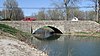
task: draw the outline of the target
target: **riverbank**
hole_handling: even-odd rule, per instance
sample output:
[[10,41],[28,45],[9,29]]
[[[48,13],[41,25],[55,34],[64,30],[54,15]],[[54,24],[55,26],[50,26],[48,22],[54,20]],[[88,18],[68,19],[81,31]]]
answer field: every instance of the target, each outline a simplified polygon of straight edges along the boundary
[[46,53],[41,51],[37,49],[36,48],[35,46],[31,44],[31,39],[33,36],[31,34],[24,32],[18,30],[9,26],[2,24],[0,24],[0,55],[3,56],[48,56]]
[[92,37],[90,36],[95,37],[100,37],[100,32],[77,32],[73,33],[67,33],[63,35],[69,35],[82,36],[88,36]]
[[5,36],[1,35],[3,36],[0,35],[0,56],[48,56],[48,55],[41,51],[34,48],[35,47],[30,47],[29,45],[24,42],[22,42],[16,39],[14,39],[10,37]]

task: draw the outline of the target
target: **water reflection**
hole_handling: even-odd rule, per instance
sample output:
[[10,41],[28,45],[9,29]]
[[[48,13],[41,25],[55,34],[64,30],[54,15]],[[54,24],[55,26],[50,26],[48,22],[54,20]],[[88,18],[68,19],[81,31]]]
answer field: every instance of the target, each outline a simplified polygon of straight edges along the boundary
[[40,36],[35,36],[35,33],[34,36],[35,37],[40,40],[46,41],[55,40],[61,37],[59,36],[61,35],[51,35],[47,37],[43,36],[45,37],[42,36],[38,37]]
[[33,39],[33,44],[37,46],[37,48],[43,51],[48,53],[49,56],[100,56],[100,38],[94,37],[87,37],[73,36],[67,36],[61,35],[63,36],[59,36],[61,37],[57,39],[52,41],[39,41],[41,40],[34,41]]
[[[59,38],[60,36],[60,34],[63,34],[60,32],[54,31],[53,29],[47,28],[39,28],[38,30],[33,33],[33,36],[40,40],[49,40],[47,41],[51,40],[55,40]],[[58,35],[58,34],[59,34],[59,35]]]
[[46,28],[40,28],[33,33],[35,37],[42,38],[46,38],[52,35],[52,32],[55,32],[51,29],[46,29],[48,28],[44,29]]

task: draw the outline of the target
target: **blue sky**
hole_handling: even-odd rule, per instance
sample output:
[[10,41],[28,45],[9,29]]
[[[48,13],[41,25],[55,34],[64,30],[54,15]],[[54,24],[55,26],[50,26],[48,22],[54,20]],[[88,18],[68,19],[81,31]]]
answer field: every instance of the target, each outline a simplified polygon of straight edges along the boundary
[[[53,3],[49,0],[17,0],[19,7],[27,7],[29,8],[32,7],[30,8],[34,7],[32,8],[36,7],[40,8],[41,7],[51,7],[51,3]],[[30,16],[28,15],[33,15],[31,14],[38,11],[38,9],[37,9],[23,9],[25,15]],[[0,7],[3,7],[4,0],[0,0]],[[1,9],[0,8],[0,10],[1,10]]]
[[[82,1],[81,1],[79,5],[80,7],[85,6],[95,6],[94,3],[94,2],[84,0]],[[80,10],[84,11],[95,10],[93,8],[81,8]]]
[[[27,7],[31,8],[40,7],[38,8],[43,7],[50,7],[50,5],[51,1],[49,0],[17,0],[19,4],[20,7]],[[29,15],[27,16],[32,15],[32,13],[38,12],[39,9],[24,9],[23,8],[25,15]]]
[[[32,7],[30,8],[34,7],[32,8],[36,7],[41,8],[42,7],[46,7],[44,8],[48,7],[52,7],[52,5],[53,1],[49,0],[17,0],[19,7],[28,7],[28,8]],[[23,9],[25,15],[28,16],[33,15],[31,14],[39,11],[39,9]],[[85,1],[85,0],[83,2],[78,5],[81,6],[93,5],[93,3],[89,1]],[[4,0],[0,0],[0,7],[3,7],[3,4]],[[88,10],[92,10],[90,9],[86,9],[82,8],[81,10],[85,10],[83,11]],[[61,3],[63,0],[60,0]],[[57,0],[53,0],[55,1]],[[1,10],[1,9],[0,8],[0,10]]]

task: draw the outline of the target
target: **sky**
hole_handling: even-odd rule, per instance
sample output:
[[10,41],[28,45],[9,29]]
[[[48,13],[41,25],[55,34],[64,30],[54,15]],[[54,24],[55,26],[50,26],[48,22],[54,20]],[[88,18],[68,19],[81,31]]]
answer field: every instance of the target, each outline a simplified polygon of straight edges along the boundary
[[[49,7],[53,7],[52,4],[54,1],[55,1],[57,0],[52,1],[50,0],[16,0],[18,3],[19,7],[23,8],[21,7],[34,8],[44,8],[42,7],[46,8]],[[31,13],[35,13],[39,11],[39,9],[22,9],[24,13],[25,16],[29,16],[33,14]],[[83,2],[81,2],[77,5],[82,6],[93,5],[93,3],[92,2],[83,0]],[[3,7],[4,0],[0,0],[0,7],[2,7]],[[85,10],[90,10],[92,9],[87,9],[82,8],[79,10],[87,11]],[[64,0],[59,0],[61,2]],[[0,8],[0,9],[1,10],[3,9]]]
[[[85,6],[96,6],[94,4],[96,3],[89,1],[82,0],[84,1],[81,1],[79,5],[80,7]],[[94,10],[94,8],[82,8],[79,10],[85,11]]]

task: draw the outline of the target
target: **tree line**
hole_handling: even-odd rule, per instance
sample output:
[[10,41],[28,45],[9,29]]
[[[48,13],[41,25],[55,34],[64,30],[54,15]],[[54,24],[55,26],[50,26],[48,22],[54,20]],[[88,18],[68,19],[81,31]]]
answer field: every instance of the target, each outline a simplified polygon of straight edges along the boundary
[[11,20],[9,21],[14,20],[20,20],[24,18],[24,15],[22,10],[19,6],[18,8],[18,4],[16,0],[5,0],[3,4],[4,7],[2,11],[0,11],[0,17],[1,15],[4,19],[1,20]]
[[87,11],[83,12],[85,11],[81,11],[78,9],[68,9],[67,12],[67,19],[65,19],[66,15],[65,11],[61,9],[54,9],[50,10],[52,9],[47,10],[43,9],[41,10],[36,14],[33,15],[33,17],[35,17],[39,20],[70,20],[75,17],[76,17],[80,20],[95,20],[96,16],[95,11]]
[[[99,0],[98,1],[94,0],[90,0],[90,1],[95,3],[95,8],[92,8],[95,10],[85,11],[81,11],[80,8],[77,7],[77,3],[78,3],[82,0],[63,0],[63,2],[61,3],[56,2],[53,0],[51,1],[53,1],[53,5],[54,5],[56,9],[50,9],[46,10],[45,8],[41,9],[36,15],[35,13],[35,17],[39,19],[40,20],[70,20],[74,17],[76,17],[80,20],[89,20],[100,21],[100,15],[99,17],[100,13],[98,12],[98,19],[97,16],[97,4],[98,6],[100,2],[99,1]],[[93,5],[88,5],[91,6]],[[100,11],[100,9],[98,10],[99,11]],[[86,9],[88,9],[87,7]],[[60,0],[58,0],[58,1],[59,1]],[[76,7],[76,8],[75,9],[75,7]],[[58,9],[57,10],[57,8],[58,8]],[[59,10],[59,8],[60,8],[60,9]],[[62,8],[63,8],[63,9],[62,10]]]
[[[77,7],[77,5],[77,3],[80,3],[78,2],[82,0],[62,0],[64,1],[61,3],[55,2],[55,0],[50,0],[54,2],[51,4],[53,4],[55,8],[56,9],[48,9],[48,10],[44,8],[39,11],[30,17],[35,17],[39,20],[70,20],[74,17],[80,18],[78,19],[81,20],[91,20],[100,21],[100,9],[97,10],[97,7],[100,8],[100,0],[88,0],[94,2],[95,4],[95,9],[94,7],[95,11],[91,10],[92,11],[85,11],[85,12],[80,10],[80,8]],[[5,0],[5,2],[3,4],[4,7],[2,11],[0,11],[0,16],[1,16],[6,20],[21,20],[25,17],[23,11],[22,12],[22,8],[19,7],[17,1],[15,0]],[[78,8],[74,8],[72,7],[76,7]],[[99,16],[98,17],[98,18],[95,17]],[[97,13],[98,11],[98,15]]]

